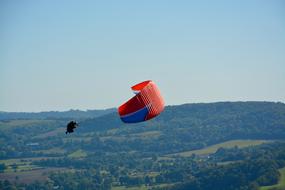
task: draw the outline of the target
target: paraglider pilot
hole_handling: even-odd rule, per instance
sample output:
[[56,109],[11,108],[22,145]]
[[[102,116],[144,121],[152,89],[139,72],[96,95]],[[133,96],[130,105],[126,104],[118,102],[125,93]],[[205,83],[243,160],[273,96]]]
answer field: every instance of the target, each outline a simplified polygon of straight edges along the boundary
[[74,121],[72,121],[68,123],[66,127],[66,134],[69,133],[73,133],[75,128],[78,127],[78,123]]

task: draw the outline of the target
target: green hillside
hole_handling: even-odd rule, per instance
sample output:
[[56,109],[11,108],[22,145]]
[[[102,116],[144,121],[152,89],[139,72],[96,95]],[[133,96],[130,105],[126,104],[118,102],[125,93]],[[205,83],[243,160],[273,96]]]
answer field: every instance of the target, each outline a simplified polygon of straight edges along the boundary
[[284,103],[259,102],[222,102],[206,104],[188,104],[177,106],[168,106],[162,114],[153,120],[137,124],[123,124],[116,113],[111,113],[91,119],[82,119],[79,127],[71,134],[65,135],[66,119],[41,119],[1,120],[0,125],[0,180],[0,190],[9,187],[14,188],[59,189],[188,189],[199,190],[208,189],[231,190],[244,189],[257,190],[262,186],[277,185],[279,177],[279,169],[285,166],[285,107]]

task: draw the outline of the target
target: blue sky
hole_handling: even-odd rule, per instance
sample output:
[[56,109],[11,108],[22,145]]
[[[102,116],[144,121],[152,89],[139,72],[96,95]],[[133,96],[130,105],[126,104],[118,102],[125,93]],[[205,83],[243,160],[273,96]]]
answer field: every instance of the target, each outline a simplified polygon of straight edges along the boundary
[[162,0],[130,1],[82,1],[52,0],[48,1],[36,0],[1,0],[0,8],[0,111],[36,111],[82,109],[97,109],[113,107],[117,107],[133,95],[129,88],[138,82],[151,79],[157,83],[165,99],[167,105],[202,102],[233,101],[278,101],[285,102],[285,5],[284,1],[273,0],[207,1],[168,1]]

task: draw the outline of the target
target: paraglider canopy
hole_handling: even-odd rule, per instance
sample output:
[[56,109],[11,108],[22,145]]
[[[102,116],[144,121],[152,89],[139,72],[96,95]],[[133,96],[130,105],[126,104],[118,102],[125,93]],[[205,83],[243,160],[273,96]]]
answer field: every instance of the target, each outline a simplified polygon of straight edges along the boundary
[[149,80],[142,82],[135,85],[130,88],[133,90],[136,95],[118,108],[118,112],[122,121],[126,123],[135,123],[145,121],[155,117],[161,113],[164,109],[164,101],[156,85],[153,81]]

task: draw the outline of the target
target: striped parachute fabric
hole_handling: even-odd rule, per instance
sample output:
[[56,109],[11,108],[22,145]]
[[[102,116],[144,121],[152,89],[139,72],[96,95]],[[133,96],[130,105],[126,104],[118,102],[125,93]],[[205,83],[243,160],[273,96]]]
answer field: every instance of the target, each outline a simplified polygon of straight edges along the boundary
[[129,100],[118,108],[118,112],[122,121],[126,123],[135,123],[145,121],[150,119],[153,118],[158,115],[163,111],[164,107],[164,101],[156,85],[153,81],[149,80],[140,83],[133,86],[132,89],[136,95]]

